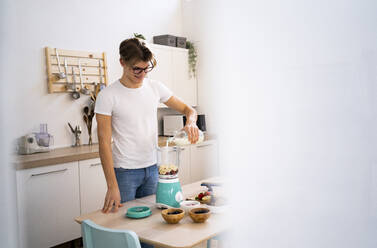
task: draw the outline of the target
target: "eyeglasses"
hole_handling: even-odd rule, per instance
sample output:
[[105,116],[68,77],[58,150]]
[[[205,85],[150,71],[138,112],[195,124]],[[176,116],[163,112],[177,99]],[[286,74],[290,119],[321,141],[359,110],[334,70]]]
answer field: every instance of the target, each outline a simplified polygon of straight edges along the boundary
[[143,71],[146,73],[150,72],[154,67],[155,66],[148,66],[144,68],[136,67],[137,66],[133,67],[132,66],[133,73],[137,75],[140,74],[141,74],[142,70]]

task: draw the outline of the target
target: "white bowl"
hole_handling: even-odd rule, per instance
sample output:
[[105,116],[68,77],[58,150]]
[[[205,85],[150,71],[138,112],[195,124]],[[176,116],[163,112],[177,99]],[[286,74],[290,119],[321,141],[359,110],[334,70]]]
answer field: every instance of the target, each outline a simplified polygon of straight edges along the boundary
[[187,200],[180,202],[180,206],[187,214],[191,209],[196,208],[200,206],[200,202],[192,200]]

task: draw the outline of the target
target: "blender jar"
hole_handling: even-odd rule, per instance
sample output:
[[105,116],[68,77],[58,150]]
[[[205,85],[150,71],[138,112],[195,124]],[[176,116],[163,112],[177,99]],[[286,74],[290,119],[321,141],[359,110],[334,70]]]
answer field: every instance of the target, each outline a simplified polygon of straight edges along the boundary
[[39,146],[45,147],[49,147],[53,145],[53,136],[49,134],[47,128],[47,124],[43,123],[44,124],[40,124],[40,132],[38,133],[36,133],[36,137],[37,143]]
[[178,178],[179,166],[179,157],[180,149],[179,147],[175,147],[163,146],[165,147],[158,148],[158,164],[159,178],[164,179],[173,179]]

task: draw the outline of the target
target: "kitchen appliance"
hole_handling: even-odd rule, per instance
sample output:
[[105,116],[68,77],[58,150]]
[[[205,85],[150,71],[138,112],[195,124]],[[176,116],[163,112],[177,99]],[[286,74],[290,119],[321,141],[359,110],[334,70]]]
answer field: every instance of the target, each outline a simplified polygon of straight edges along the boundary
[[159,178],[157,186],[156,199],[156,208],[180,208],[180,202],[183,201],[183,196],[181,187],[178,176],[179,168],[179,162],[180,148],[175,146],[173,147],[165,146],[158,149],[158,164]]
[[201,131],[206,132],[207,130],[206,131],[206,126],[205,115],[204,114],[201,114],[197,115],[197,121],[196,123],[198,127]]
[[166,136],[174,136],[175,134],[175,132],[180,131],[184,126],[184,116],[182,115],[166,115],[164,116],[163,117],[163,135]]
[[50,148],[48,147],[40,146],[37,141],[37,135],[36,133],[32,133],[21,137],[18,142],[18,153],[22,155],[31,154],[41,152],[49,152],[50,150]]
[[51,145],[52,147],[53,141],[53,136],[48,133],[47,130],[47,124],[40,124],[40,132],[38,133],[32,133],[25,135],[18,139],[18,153],[23,155],[36,153],[41,152],[48,152],[52,150]]

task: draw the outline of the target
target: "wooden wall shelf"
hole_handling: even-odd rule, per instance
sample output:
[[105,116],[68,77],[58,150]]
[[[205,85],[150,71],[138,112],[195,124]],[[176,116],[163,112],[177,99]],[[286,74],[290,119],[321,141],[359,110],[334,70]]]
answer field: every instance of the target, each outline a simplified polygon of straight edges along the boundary
[[[82,69],[82,82],[85,88],[95,93],[96,87],[101,87],[101,84],[107,86],[108,84],[107,67],[106,56],[105,52],[100,53],[96,53],[81,51],[66,50],[46,47],[45,50],[48,80],[48,93],[57,93],[74,92],[72,70],[76,78],[76,90],[80,92],[81,86],[79,67],[79,59]],[[58,53],[60,69],[67,77],[60,79],[59,76],[59,70],[58,61],[56,53],[56,49]],[[67,67],[65,67],[65,59],[67,63]]]

